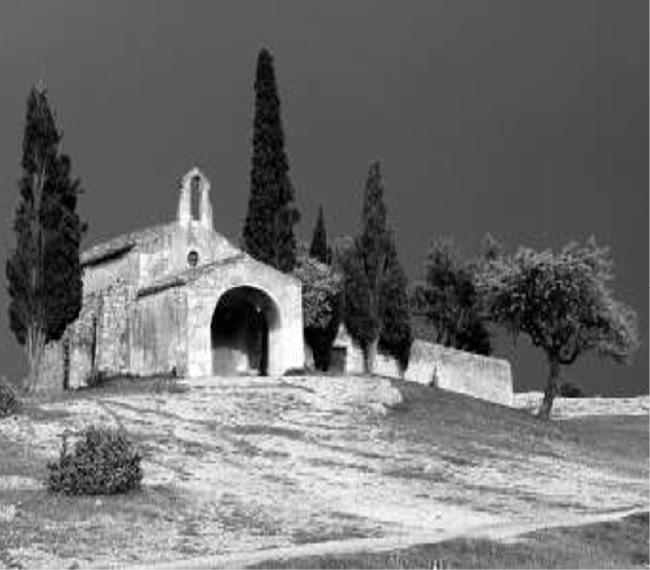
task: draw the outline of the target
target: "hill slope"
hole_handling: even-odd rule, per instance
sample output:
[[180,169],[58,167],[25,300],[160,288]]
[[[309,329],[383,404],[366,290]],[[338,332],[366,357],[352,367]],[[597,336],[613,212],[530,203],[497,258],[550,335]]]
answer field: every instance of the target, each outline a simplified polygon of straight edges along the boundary
[[[142,383],[134,389],[86,391],[52,402],[33,403],[26,415],[0,421],[0,531],[6,538],[4,557],[34,566],[68,565],[72,560],[96,564],[149,562],[280,547],[322,541],[372,537],[395,539],[424,535],[431,537],[482,525],[553,520],[648,505],[648,416],[601,417],[542,423],[525,412],[418,385],[355,377],[294,378],[274,379],[216,379],[187,383],[187,392],[154,393]],[[49,495],[42,487],[46,460],[57,456],[61,432],[95,422],[123,425],[142,446],[146,460],[143,492],[125,497],[71,499]]]

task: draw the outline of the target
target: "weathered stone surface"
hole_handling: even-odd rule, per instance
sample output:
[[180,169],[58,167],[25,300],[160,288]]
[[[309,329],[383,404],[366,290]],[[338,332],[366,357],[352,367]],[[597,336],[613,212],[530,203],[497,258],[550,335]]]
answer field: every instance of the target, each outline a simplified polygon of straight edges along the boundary
[[[76,388],[86,385],[92,376],[173,374],[194,377],[212,375],[219,367],[215,360],[238,351],[216,347],[212,320],[220,300],[238,290],[237,301],[249,307],[243,314],[260,315],[259,344],[258,354],[254,355],[245,343],[238,349],[243,351],[240,368],[252,373],[254,360],[261,372],[280,374],[289,368],[302,367],[304,360],[301,289],[299,281],[245,255],[212,229],[212,209],[209,199],[210,183],[198,169],[192,169],[182,180],[177,221],[130,233],[94,247],[82,255],[84,270],[84,302],[79,318],[66,331],[64,338],[68,348],[64,350],[63,341],[51,345],[42,370],[47,385]],[[199,212],[191,212],[191,192],[199,192]]]
[[[441,388],[509,406],[513,406],[513,385],[510,365],[507,360],[481,356],[416,339],[412,347],[408,368],[402,371],[395,359],[387,355],[379,353],[375,360],[374,372],[378,375],[426,384],[433,384]],[[351,373],[363,373],[363,355],[359,346],[354,343],[342,326],[334,346],[346,349],[345,372]]]
[[62,380],[64,376],[64,365],[63,342],[51,342],[46,345],[40,366],[38,390],[44,392],[56,391],[62,389]]
[[220,297],[230,290],[247,287],[260,292],[263,297],[267,298],[274,309],[274,316],[268,315],[269,325],[269,374],[278,374],[290,368],[302,367],[304,362],[303,328],[302,319],[301,285],[299,281],[257,261],[248,256],[244,256],[231,263],[222,265],[219,271],[207,272],[187,285],[188,305],[188,376],[207,376],[211,374],[212,363],[210,329],[211,319]]
[[417,339],[413,344],[409,366],[404,375],[405,379],[426,384],[433,383],[441,388],[478,397],[490,401],[509,406],[513,406],[513,387],[510,363],[503,359],[482,356],[422,341]]

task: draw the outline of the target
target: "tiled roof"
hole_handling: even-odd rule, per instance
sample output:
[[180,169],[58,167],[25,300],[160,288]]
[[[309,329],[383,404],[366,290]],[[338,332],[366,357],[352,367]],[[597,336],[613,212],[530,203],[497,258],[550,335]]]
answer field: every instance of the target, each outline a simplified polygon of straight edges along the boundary
[[131,250],[136,244],[151,240],[163,235],[167,232],[172,225],[168,223],[147,228],[118,236],[107,241],[98,244],[81,253],[81,260],[82,266],[94,265],[110,258],[117,257]]

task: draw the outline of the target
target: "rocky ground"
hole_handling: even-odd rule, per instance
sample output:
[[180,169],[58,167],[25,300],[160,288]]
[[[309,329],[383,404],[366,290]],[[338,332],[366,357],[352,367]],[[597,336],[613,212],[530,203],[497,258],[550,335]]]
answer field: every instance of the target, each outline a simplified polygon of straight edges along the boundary
[[[387,380],[366,378],[290,377],[279,379],[237,378],[185,382],[186,391],[87,391],[55,401],[34,402],[25,414],[0,421],[0,566],[59,567],[149,563],[260,551],[316,542],[379,539],[408,544],[416,536],[435,537],[480,526],[557,521],[619,509],[647,508],[648,484],[647,439],[619,453],[617,445],[604,447],[592,437],[592,427],[566,422],[540,423],[524,412],[418,386],[399,390]],[[91,423],[123,426],[143,449],[145,478],[142,492],[120,497],[67,498],[49,494],[44,488],[46,461],[57,457],[63,431],[76,431]],[[638,431],[647,432],[647,406]],[[613,430],[611,438],[631,433]]]

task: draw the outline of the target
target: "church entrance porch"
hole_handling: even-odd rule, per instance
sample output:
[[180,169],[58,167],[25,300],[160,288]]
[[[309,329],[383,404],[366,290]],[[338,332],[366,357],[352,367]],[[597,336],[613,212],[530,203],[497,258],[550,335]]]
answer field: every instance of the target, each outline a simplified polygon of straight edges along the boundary
[[221,296],[214,311],[211,322],[212,371],[214,375],[221,376],[238,374],[255,375],[267,375],[275,355],[270,348],[270,337],[279,327],[279,316],[277,307],[271,298],[264,292],[253,287],[243,286],[229,290]]

